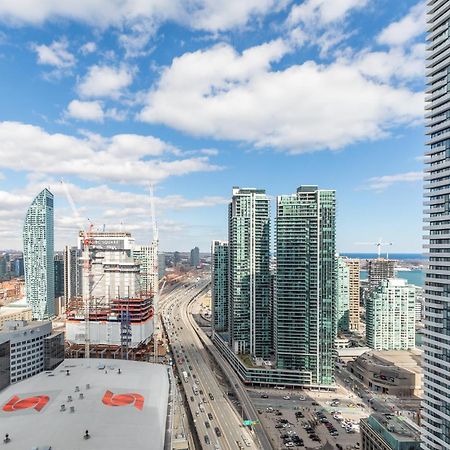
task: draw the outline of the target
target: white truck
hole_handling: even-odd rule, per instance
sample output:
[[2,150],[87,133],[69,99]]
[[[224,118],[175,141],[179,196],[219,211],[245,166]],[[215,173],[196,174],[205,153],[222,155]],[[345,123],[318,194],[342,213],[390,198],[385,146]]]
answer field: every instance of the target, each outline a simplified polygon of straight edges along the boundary
[[183,369],[182,374],[183,378],[185,382],[188,382],[188,375],[186,371],[184,370]]

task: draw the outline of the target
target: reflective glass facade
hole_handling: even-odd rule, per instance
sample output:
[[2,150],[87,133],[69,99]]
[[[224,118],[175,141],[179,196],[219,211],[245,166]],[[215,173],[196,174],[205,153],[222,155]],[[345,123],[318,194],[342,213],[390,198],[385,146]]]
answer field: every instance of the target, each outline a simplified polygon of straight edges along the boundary
[[27,212],[24,223],[23,232],[24,260],[25,282],[27,302],[32,309],[32,317],[36,320],[44,320],[54,316],[54,300],[55,296],[54,279],[54,218],[53,195],[48,189],[44,189],[36,197],[31,204]]
[[335,218],[336,214],[335,191],[319,189],[315,186],[301,186],[295,194],[277,197],[276,242],[277,266],[274,311],[274,337],[277,367],[281,369],[294,369],[303,373],[307,384],[318,385],[329,385],[334,383],[334,343],[336,335],[336,279],[337,273],[335,237],[336,233]]

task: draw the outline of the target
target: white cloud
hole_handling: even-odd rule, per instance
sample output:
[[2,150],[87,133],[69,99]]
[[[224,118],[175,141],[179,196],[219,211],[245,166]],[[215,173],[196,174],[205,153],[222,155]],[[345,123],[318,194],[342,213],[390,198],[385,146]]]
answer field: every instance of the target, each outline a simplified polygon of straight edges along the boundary
[[84,101],[74,100],[69,103],[66,113],[66,116],[80,120],[89,120],[102,122],[104,118],[104,112],[101,103],[98,101]]
[[307,44],[319,46],[321,57],[327,56],[328,52],[350,36],[352,34],[345,31],[344,23],[349,14],[355,9],[359,9],[367,4],[367,0],[306,0],[301,3],[293,6],[286,21],[289,31],[291,43],[299,47]]
[[[58,133],[51,134],[39,127],[17,122],[0,122],[0,168],[57,176],[71,175],[88,180],[108,180],[113,182],[139,184],[150,182],[159,182],[171,176],[178,176],[197,172],[219,170],[218,166],[211,164],[207,156],[178,159],[167,158],[174,153],[173,147],[151,136],[127,135],[116,135],[110,138],[104,138],[98,135],[86,134],[84,138]],[[157,154],[159,158],[151,158]]]
[[385,44],[391,46],[400,46],[423,34],[425,30],[425,1],[421,1],[413,6],[405,17],[398,21],[392,23],[383,30],[378,37],[377,40],[380,44]]
[[37,53],[38,59],[38,64],[46,65],[50,65],[55,67],[59,69],[66,69],[72,67],[76,62],[75,58],[68,50],[68,43],[64,40],[59,41],[55,41],[49,46],[43,44],[41,45],[33,44],[32,49]]
[[128,112],[114,108],[104,109],[101,101],[90,101],[72,100],[69,104],[64,114],[65,118],[72,118],[78,120],[103,122],[106,118],[118,121],[125,121]]
[[131,0],[117,0],[112,4],[110,0],[42,0],[38,2],[27,0],[7,0],[0,3],[0,20],[17,25],[23,23],[41,24],[46,21],[51,20],[66,19],[78,21],[101,27],[113,26],[120,27],[129,26],[141,21],[154,23],[155,27],[165,21],[172,21],[198,29],[216,32],[226,30],[245,25],[254,17],[259,17],[285,7],[291,0],[229,0],[225,1],[209,0],[157,0],[153,1]]
[[123,90],[131,84],[133,80],[133,70],[125,65],[119,67],[103,66],[95,65],[90,67],[87,74],[78,86],[78,91],[82,97],[105,97],[118,98],[123,92]]
[[240,54],[228,45],[221,45],[202,51],[187,53],[173,60],[171,66],[164,69],[156,87],[149,92],[146,105],[140,113],[141,120],[152,123],[161,123],[196,135],[249,142],[260,147],[269,146],[295,153],[325,148],[338,149],[354,142],[380,138],[396,126],[409,124],[421,117],[423,113],[423,95],[404,88],[397,88],[365,76],[359,68],[342,61],[327,65],[319,65],[311,60],[282,70],[271,70],[271,63],[280,59],[290,49],[281,41],[274,41],[267,44],[251,48]]
[[409,172],[405,173],[375,177],[370,178],[367,182],[365,189],[377,191],[382,191],[386,189],[394,184],[401,183],[408,183],[422,181],[423,179],[423,172]]
[[288,18],[289,25],[305,24],[313,22],[317,23],[321,25],[326,25],[344,19],[350,11],[356,8],[361,8],[367,4],[367,0],[306,0],[301,3],[293,6]]
[[106,110],[105,115],[108,118],[110,118],[116,121],[121,121],[119,122],[126,120],[127,116],[127,111],[123,110],[119,110],[115,108],[111,108]]
[[424,79],[425,44],[419,43],[404,48],[398,47],[391,48],[387,51],[374,51],[364,50],[352,56],[347,62],[349,64],[354,64],[362,74],[376,79],[383,82],[388,82],[392,80],[409,80]]
[[87,42],[81,46],[79,50],[81,53],[85,55],[88,54],[95,52],[97,48],[96,43],[91,41],[92,42]]

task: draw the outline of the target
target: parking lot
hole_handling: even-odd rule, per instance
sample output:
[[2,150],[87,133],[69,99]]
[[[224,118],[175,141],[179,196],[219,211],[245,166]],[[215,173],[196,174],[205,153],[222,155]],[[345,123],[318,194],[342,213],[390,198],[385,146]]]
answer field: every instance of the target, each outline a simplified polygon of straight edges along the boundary
[[314,448],[320,447],[327,442],[337,449],[358,449],[360,444],[359,419],[368,415],[364,409],[357,405],[356,399],[351,399],[344,393],[337,394],[332,392],[328,393],[304,392],[299,391],[291,392],[279,392],[272,390],[257,391],[255,390],[250,393],[253,402],[258,409],[259,419],[263,423],[276,447],[280,449],[299,447]]

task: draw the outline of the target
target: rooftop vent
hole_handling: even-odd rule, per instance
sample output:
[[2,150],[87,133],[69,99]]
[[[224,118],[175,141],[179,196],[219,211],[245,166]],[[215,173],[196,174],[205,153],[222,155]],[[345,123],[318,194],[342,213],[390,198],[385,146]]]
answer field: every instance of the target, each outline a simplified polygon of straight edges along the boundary
[[85,440],[90,439],[91,436],[90,435],[88,431],[89,430],[86,430],[84,436],[84,438]]
[[62,412],[66,411],[66,409],[65,404],[62,404],[60,408],[60,412]]
[[119,367],[118,372],[118,374],[121,374],[121,369]]
[[11,442],[11,440],[8,433],[6,435],[5,433],[5,437],[3,441],[5,444],[6,444],[10,442]]
[[70,374],[70,370],[66,370],[66,376],[69,376]]
[[72,406],[70,408],[70,413],[74,413],[75,412],[75,408],[76,407]]
[[88,382],[86,385],[86,389],[90,389],[90,385]]
[[79,394],[79,399],[84,399],[84,394],[82,393]]
[[68,395],[67,400],[68,402],[72,402],[72,400],[73,400],[71,395]]
[[75,388],[75,392],[79,392],[80,390],[79,386],[76,386]]

